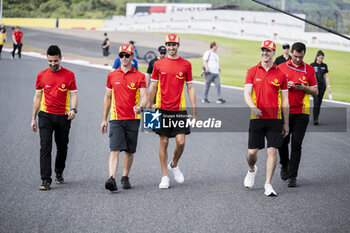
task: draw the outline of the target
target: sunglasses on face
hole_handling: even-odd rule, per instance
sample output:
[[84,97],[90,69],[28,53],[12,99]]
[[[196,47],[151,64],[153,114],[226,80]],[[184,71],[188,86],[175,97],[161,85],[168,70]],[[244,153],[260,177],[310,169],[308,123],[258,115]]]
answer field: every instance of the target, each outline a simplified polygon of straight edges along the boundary
[[126,53],[120,53],[119,56],[120,58],[127,57],[125,58],[130,58],[131,55]]
[[160,52],[161,55],[165,55],[167,53],[163,52]]
[[272,51],[266,48],[261,48],[261,51],[264,52],[270,52]]

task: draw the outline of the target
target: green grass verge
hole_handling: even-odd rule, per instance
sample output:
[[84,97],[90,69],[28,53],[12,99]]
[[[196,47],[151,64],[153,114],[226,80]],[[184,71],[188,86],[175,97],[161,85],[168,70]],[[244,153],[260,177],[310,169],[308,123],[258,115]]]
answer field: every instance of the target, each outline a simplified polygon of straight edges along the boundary
[[[221,79],[222,84],[237,86],[243,87],[246,70],[255,65],[260,61],[260,51],[259,47],[261,42],[232,39],[202,35],[182,34],[181,37],[188,37],[209,42],[214,41],[218,42],[219,50],[227,48],[233,51],[232,54],[220,56],[220,65],[222,70]],[[350,52],[345,52],[325,49],[321,49],[325,54],[324,62],[328,65],[331,85],[333,93],[333,99],[350,102],[350,93],[348,88],[350,87]],[[201,66],[203,66],[201,57],[194,59],[188,59],[192,64],[194,80],[204,81],[200,77]],[[305,56],[304,61],[308,63],[312,63],[318,50],[317,48],[307,48],[306,56]],[[275,57],[279,56],[282,52],[281,45],[278,45]],[[326,91],[324,98],[328,98],[328,91]]]

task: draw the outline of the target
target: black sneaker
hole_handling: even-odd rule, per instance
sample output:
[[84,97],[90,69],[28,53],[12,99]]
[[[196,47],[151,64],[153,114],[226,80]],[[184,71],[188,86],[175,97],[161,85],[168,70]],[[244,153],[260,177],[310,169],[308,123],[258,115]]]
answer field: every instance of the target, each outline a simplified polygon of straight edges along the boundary
[[315,125],[319,125],[319,124],[318,120],[316,120],[312,123]]
[[211,102],[207,99],[203,99],[202,102],[203,103],[209,103]]
[[48,191],[50,188],[50,184],[51,184],[49,180],[43,180],[39,190],[46,191]]
[[123,176],[121,179],[122,188],[125,189],[131,189],[131,185],[129,181],[129,178],[127,176]]
[[218,104],[222,104],[226,102],[224,99],[219,99],[215,102]]
[[282,166],[281,168],[280,175],[282,180],[284,181],[288,179],[288,167],[286,166]]
[[288,187],[294,188],[292,187],[297,187],[297,184],[296,177],[291,177],[289,180]]
[[64,179],[62,174],[56,174],[56,180],[55,178],[56,184],[63,184],[64,183]]
[[116,191],[117,189],[117,187],[115,179],[111,176],[105,183],[105,188],[111,191],[112,193],[112,191]]

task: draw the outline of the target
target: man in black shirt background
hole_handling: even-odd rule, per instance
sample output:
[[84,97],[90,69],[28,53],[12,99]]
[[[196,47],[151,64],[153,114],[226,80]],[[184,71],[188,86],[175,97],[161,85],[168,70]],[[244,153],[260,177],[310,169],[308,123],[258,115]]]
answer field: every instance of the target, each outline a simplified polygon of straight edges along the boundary
[[158,49],[158,56],[149,62],[149,65],[147,71],[146,78],[146,82],[147,88],[149,85],[150,77],[151,77],[153,70],[155,62],[159,60],[164,58],[166,54],[166,50],[165,46],[160,46]]
[[282,45],[283,53],[282,55],[276,58],[274,62],[277,66],[283,63],[288,61],[291,58],[289,54],[290,50],[290,45],[286,43]]

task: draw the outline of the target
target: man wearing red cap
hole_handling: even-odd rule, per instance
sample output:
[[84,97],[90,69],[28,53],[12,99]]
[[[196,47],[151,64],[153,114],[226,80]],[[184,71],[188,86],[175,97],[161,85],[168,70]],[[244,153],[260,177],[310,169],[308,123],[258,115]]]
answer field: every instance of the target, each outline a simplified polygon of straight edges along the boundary
[[[172,171],[176,182],[180,183],[184,183],[184,177],[178,165],[179,160],[184,150],[185,142],[185,135],[190,133],[189,125],[180,128],[178,122],[186,121],[187,116],[184,92],[185,87],[184,86],[186,82],[188,96],[193,110],[193,115],[195,119],[197,118],[196,113],[196,97],[195,90],[192,83],[192,70],[191,63],[178,56],[179,42],[179,37],[175,34],[168,34],[165,41],[165,45],[168,53],[167,57],[157,61],[154,66],[151,81],[150,93],[148,101],[148,107],[151,107],[156,93],[157,93],[156,102],[156,108],[160,110],[164,122],[165,118],[174,123],[169,127],[161,126],[161,129],[154,130],[160,137],[159,155],[162,172],[162,178],[158,188],[163,189],[167,189],[169,186],[169,179],[167,175],[167,168]],[[175,137],[176,145],[172,161],[168,165],[168,157],[167,150],[169,139]]]
[[[257,172],[257,167],[255,164],[257,160],[257,155],[259,150],[265,148],[265,137],[267,142],[266,178],[264,187],[266,196],[278,196],[272,187],[271,182],[276,164],[276,148],[281,146],[283,139],[289,132],[288,118],[289,112],[288,96],[287,79],[285,74],[279,70],[273,62],[273,57],[275,54],[276,45],[273,41],[267,40],[261,44],[261,62],[247,71],[245,83],[244,94],[245,102],[251,110],[251,118],[249,128],[249,133],[247,159],[249,167],[247,174],[244,180],[244,186],[248,188],[252,188],[254,184],[255,176]],[[283,112],[283,121],[282,119]]]
[[[308,125],[310,112],[309,107],[310,106],[309,95],[318,96],[318,89],[314,68],[302,61],[306,51],[306,47],[303,43],[297,42],[292,45],[292,56],[290,60],[278,66],[278,68],[286,74],[288,80],[289,98],[290,110],[289,121],[290,133],[283,141],[282,146],[279,150],[281,169],[281,178],[285,180],[289,179],[288,187],[296,187],[297,185],[296,178],[298,174],[298,171],[301,155],[302,142]],[[293,135],[292,136],[290,160],[289,155],[288,146],[290,139],[290,134]]]
[[119,154],[122,151],[124,151],[124,168],[121,182],[123,189],[130,189],[131,187],[128,176],[133,160],[133,155],[136,151],[138,132],[140,121],[140,115],[142,107],[145,107],[147,102],[147,92],[145,79],[145,75],[134,68],[131,63],[134,56],[132,45],[124,44],[119,49],[119,56],[121,61],[121,65],[119,68],[108,74],[103,109],[103,119],[100,128],[102,134],[107,133],[107,126],[108,128],[107,117],[110,110],[110,131],[109,135],[110,139],[109,175],[110,177],[105,183],[105,188],[111,191],[116,191],[117,187],[115,177],[117,171]]

